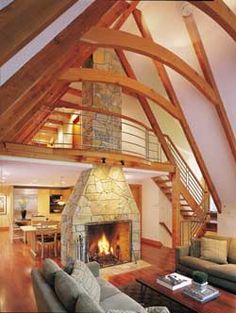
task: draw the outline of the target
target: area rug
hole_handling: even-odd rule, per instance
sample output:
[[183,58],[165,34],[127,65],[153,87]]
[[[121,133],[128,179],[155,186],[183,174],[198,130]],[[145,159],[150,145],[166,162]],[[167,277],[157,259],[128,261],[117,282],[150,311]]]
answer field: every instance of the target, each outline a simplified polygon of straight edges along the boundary
[[115,275],[121,274],[132,271],[138,270],[152,265],[142,260],[138,260],[136,263],[134,262],[125,263],[120,265],[113,266],[101,269],[100,270],[100,275],[103,279],[108,280],[109,277]]
[[[141,303],[144,307],[155,306],[166,306],[169,310],[172,313],[191,313],[195,312],[191,310],[186,308],[166,297],[151,290],[152,289],[147,289],[145,296],[144,303]],[[140,303],[140,299],[141,297],[140,290],[141,292],[140,284],[136,282],[133,282],[128,285],[120,287],[119,288],[121,291],[128,295],[135,300]]]

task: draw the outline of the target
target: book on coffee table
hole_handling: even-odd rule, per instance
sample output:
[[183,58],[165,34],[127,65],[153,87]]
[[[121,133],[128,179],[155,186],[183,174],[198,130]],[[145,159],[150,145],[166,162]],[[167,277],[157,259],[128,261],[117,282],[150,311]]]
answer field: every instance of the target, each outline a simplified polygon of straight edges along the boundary
[[186,295],[190,297],[199,302],[204,303],[214,299],[218,297],[220,293],[219,294],[219,290],[218,290],[213,287],[209,285],[203,290],[195,288],[197,287],[191,286],[188,287],[182,292]]
[[175,290],[185,287],[191,284],[192,283],[192,279],[180,274],[176,273],[172,273],[167,275],[158,277],[156,280],[157,283],[174,291]]

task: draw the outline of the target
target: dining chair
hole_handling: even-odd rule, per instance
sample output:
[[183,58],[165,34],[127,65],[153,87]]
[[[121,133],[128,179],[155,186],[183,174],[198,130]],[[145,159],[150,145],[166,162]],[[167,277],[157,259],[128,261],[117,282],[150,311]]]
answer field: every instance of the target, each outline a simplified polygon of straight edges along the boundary
[[48,249],[48,255],[50,249],[53,248],[55,258],[57,255],[57,240],[58,228],[57,228],[41,227],[43,228],[38,228],[36,232],[36,245],[41,247],[41,258],[44,258],[45,247],[46,248]]

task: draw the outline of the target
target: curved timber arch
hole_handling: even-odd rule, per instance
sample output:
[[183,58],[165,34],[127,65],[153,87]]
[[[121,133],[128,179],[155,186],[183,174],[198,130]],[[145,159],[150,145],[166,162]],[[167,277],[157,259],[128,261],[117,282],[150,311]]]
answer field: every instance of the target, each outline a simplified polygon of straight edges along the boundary
[[115,84],[126,88],[134,93],[139,94],[148,98],[153,101],[159,105],[170,114],[174,117],[179,120],[181,117],[178,109],[169,101],[150,88],[136,80],[120,75],[110,72],[101,70],[89,69],[74,68],[70,68],[64,72],[58,79],[64,80],[68,82],[85,81],[105,83],[111,84]]
[[236,42],[236,17],[235,15],[225,3],[221,0],[215,0],[213,1],[188,1],[192,4],[198,8],[209,16],[225,30]]
[[190,82],[213,103],[217,105],[218,101],[214,91],[210,85],[190,66],[183,60],[175,54],[162,46],[156,43],[149,39],[142,38],[136,35],[121,31],[98,27],[92,27],[83,37],[82,35],[81,41],[85,42],[92,45],[99,47],[104,47],[127,50],[133,52],[144,55],[163,63],[171,68],[187,79]]

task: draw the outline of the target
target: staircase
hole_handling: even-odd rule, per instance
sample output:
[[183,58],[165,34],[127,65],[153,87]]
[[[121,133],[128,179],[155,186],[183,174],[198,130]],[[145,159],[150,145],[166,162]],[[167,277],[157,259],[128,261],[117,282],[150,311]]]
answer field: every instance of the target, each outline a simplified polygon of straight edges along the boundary
[[[205,231],[209,230],[214,231],[215,229],[214,225],[217,223],[212,223],[213,218],[210,215],[208,209],[209,202],[208,200],[209,196],[208,191],[204,189],[178,150],[170,138],[165,134],[165,138],[169,148],[175,160],[177,166],[180,172],[180,196],[179,200],[180,208],[181,219],[180,224],[180,230],[181,244],[188,244],[193,237],[199,237],[204,235]],[[172,200],[172,179],[171,175],[167,174],[160,176],[154,177],[153,180],[156,184],[162,191],[171,202]]]

